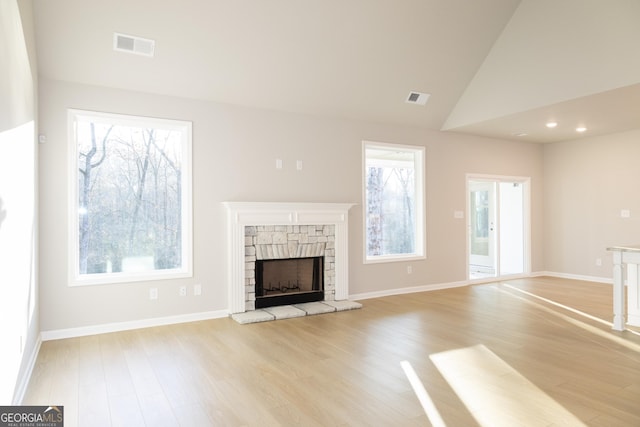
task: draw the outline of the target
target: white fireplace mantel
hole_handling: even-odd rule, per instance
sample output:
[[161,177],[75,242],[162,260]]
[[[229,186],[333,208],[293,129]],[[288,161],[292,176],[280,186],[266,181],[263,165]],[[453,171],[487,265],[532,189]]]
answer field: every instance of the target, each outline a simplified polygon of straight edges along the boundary
[[227,209],[228,219],[227,235],[228,243],[228,305],[230,314],[245,312],[245,226],[276,225],[300,225],[323,224],[335,226],[335,300],[348,300],[348,211],[355,204],[345,203],[318,203],[222,202]]

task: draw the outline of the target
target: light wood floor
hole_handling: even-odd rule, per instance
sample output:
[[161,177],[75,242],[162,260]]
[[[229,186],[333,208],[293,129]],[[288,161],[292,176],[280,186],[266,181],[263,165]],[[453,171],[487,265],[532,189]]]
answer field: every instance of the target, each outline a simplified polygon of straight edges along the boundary
[[[563,279],[538,278],[365,300],[360,310],[240,326],[229,318],[43,343],[24,404],[64,405],[66,426],[246,426],[424,426],[428,425],[465,426],[640,426],[640,335],[637,331],[613,332],[605,321],[611,321],[611,286]],[[425,390],[435,411],[425,412],[402,366],[417,375],[416,388]]]

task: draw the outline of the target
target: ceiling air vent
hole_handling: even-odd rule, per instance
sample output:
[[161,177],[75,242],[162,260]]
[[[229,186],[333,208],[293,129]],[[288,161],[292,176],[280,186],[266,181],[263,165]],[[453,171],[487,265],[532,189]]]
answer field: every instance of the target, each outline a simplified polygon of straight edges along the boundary
[[430,96],[430,94],[422,93],[414,91],[410,92],[405,102],[412,104],[416,104],[424,106],[427,102]]
[[118,51],[136,54],[150,57],[154,56],[155,41],[134,36],[117,33],[114,33],[114,50]]

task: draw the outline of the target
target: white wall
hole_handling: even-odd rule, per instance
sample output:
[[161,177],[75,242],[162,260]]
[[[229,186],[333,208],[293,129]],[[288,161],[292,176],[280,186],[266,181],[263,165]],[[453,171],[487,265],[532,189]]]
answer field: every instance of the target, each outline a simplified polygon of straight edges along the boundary
[[[612,256],[606,250],[607,246],[640,244],[640,201],[638,185],[640,181],[640,130],[546,145],[544,149],[545,204],[544,215],[544,262],[546,270],[567,274],[596,277],[610,280],[612,276]],[[631,218],[621,218],[621,209],[630,209]],[[602,266],[595,265],[598,258],[602,260]]]
[[513,16],[494,45],[447,120],[445,130],[538,108],[622,87],[640,83],[640,56],[627,53],[636,51],[640,33],[638,18],[640,14],[640,3],[636,0],[522,0]]
[[31,0],[8,0],[0,2],[0,87],[0,341],[2,345],[0,360],[0,405],[16,404],[26,385],[29,370],[39,347],[39,326],[37,288],[36,249],[36,200],[37,158],[35,144],[36,100],[35,96],[37,85],[32,10]]
[[[465,210],[465,173],[480,173],[532,177],[532,223],[533,270],[542,269],[542,147],[535,144],[517,143],[403,127],[307,116],[72,84],[41,78],[40,83],[40,132],[47,135],[47,143],[40,146],[40,208],[41,214],[40,267],[42,300],[41,319],[43,331],[221,310],[226,310],[225,214],[221,201],[273,201],[356,202],[350,213],[350,294],[359,294],[405,287],[453,282],[465,280],[466,229],[464,220],[452,218],[454,210]],[[66,130],[66,108],[74,108],[193,121],[194,278],[186,280],[166,280],[153,283],[160,290],[160,299],[154,303],[148,299],[149,282],[86,287],[67,287],[67,183],[68,145]],[[406,263],[363,265],[362,258],[361,153],[363,140],[426,146],[427,260],[413,263],[413,274],[407,275]],[[202,297],[178,298],[178,286],[202,283]],[[276,171],[275,158],[283,159],[285,168]],[[304,168],[299,173],[295,167],[296,160],[303,160]]]
[[[14,128],[33,119],[34,109],[34,86],[23,26],[17,0],[0,1],[0,68],[2,72],[0,80],[0,131]],[[31,3],[25,1],[23,8]]]

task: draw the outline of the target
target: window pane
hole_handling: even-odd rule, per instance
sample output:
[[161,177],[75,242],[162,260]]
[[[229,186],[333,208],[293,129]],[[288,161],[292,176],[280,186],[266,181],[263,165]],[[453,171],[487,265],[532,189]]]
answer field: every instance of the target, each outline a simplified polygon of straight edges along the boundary
[[420,213],[417,195],[418,188],[417,184],[421,178],[421,167],[418,163],[422,159],[420,151],[413,149],[404,149],[393,147],[367,145],[365,149],[365,193],[366,215],[366,257],[397,255],[409,255],[422,253],[421,248],[417,248],[418,234],[417,221]]
[[184,171],[185,129],[149,119],[131,118],[120,120],[106,116],[76,115],[74,125],[77,150],[77,276],[129,273],[135,274],[184,269],[183,232],[184,178],[188,171]]

